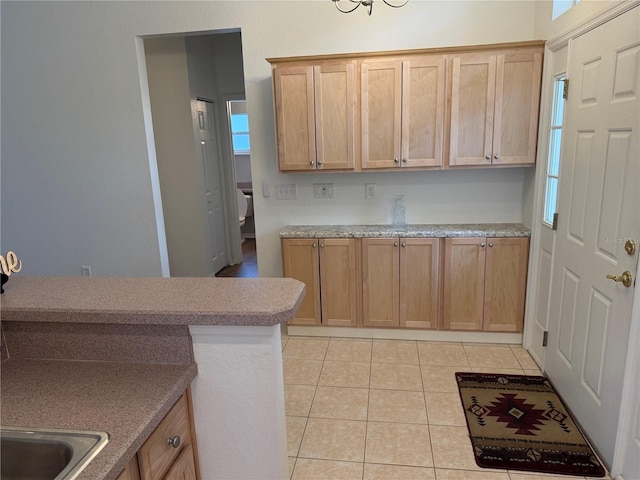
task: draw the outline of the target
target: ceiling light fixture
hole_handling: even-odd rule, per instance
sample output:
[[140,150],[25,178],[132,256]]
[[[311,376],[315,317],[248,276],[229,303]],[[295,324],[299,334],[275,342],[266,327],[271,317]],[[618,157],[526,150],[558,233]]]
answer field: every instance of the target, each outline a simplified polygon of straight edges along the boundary
[[[347,5],[346,9],[342,8],[341,5],[341,0],[332,0],[339,11],[343,13],[350,13],[356,10],[360,5],[364,6],[367,10],[369,15],[371,15],[373,6],[374,0],[346,0],[342,2],[342,3]],[[409,0],[400,1],[394,2],[387,0],[382,0],[385,4],[393,8],[398,8],[402,7],[407,4]]]

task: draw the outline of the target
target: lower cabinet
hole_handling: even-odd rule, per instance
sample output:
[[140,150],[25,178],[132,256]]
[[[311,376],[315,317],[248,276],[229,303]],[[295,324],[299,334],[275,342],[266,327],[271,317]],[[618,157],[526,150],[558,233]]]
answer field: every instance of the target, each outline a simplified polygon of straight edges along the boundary
[[189,392],[188,389],[179,399],[141,447],[138,451],[137,456],[132,459],[120,475],[117,480],[197,480],[195,446],[195,438],[192,421]]
[[443,328],[449,330],[490,331],[497,332],[522,332],[523,326],[529,238],[490,238],[475,237],[471,238],[445,238],[444,269],[444,299]]
[[368,327],[398,327],[432,329],[438,327],[440,287],[440,273],[439,264],[440,238],[364,238],[362,242],[363,326]]
[[306,294],[294,318],[287,323],[294,325],[358,326],[360,314],[360,283],[359,279],[360,263],[360,242],[354,238],[337,239],[282,239],[284,276],[298,280],[306,284]]

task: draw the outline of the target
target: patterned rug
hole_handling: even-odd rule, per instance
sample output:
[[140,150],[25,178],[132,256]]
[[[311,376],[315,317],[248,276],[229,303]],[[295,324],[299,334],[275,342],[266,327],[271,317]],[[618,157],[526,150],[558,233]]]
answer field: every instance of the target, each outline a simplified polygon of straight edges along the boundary
[[455,373],[477,464],[482,467],[530,471],[546,473],[600,477],[605,475],[605,471],[548,380],[541,376],[506,375],[473,373]]

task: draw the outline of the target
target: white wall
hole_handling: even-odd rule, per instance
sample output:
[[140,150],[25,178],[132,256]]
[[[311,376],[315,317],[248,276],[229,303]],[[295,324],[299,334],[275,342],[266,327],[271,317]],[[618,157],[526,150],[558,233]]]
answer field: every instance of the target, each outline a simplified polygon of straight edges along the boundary
[[[24,261],[24,273],[76,275],[80,265],[91,264],[96,275],[161,275],[161,270],[149,166],[150,151],[146,138],[140,82],[140,64],[136,49],[136,36],[241,28],[244,70],[252,136],[252,175],[255,184],[298,183],[300,201],[278,201],[255,196],[257,241],[261,276],[281,274],[278,231],[284,224],[387,222],[391,195],[404,191],[409,222],[521,221],[523,205],[523,171],[519,169],[377,174],[282,175],[277,173],[270,68],[265,58],[270,57],[491,43],[535,39],[536,2],[412,1],[399,10],[378,5],[371,18],[363,12],[342,15],[327,1],[102,2],[2,2],[2,249],[15,249]],[[310,195],[313,182],[336,182],[336,200],[313,200]],[[364,201],[364,183],[378,183],[378,198],[372,202]]]

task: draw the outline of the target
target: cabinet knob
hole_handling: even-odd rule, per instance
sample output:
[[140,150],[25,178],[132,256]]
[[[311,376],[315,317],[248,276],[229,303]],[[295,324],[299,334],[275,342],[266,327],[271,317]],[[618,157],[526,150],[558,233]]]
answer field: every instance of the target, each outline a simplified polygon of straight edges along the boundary
[[490,155],[486,155],[488,156],[485,156],[485,159],[490,161],[491,160],[491,156]]
[[394,161],[397,165],[399,163],[399,159],[398,158],[394,158]]
[[310,165],[312,166],[316,163],[314,161],[310,161],[309,164]]
[[180,436],[176,435],[176,436],[168,438],[167,440],[167,444],[174,448],[178,448],[180,444],[181,441]]
[[324,243],[320,243],[320,247],[322,248],[326,245]]
[[497,160],[499,159],[499,155],[494,155],[494,159]]
[[493,247],[493,243],[489,243],[489,247]]
[[408,159],[407,158],[403,158],[402,161],[403,163],[407,163],[408,161]]
[[318,166],[322,165],[323,162],[319,160],[318,159],[317,164]]
[[398,242],[394,242],[394,247],[398,247]]
[[483,248],[484,248],[486,244],[484,243],[486,242],[483,242],[479,245]]
[[406,247],[406,243],[404,242],[402,242],[401,246],[404,247]]
[[314,242],[312,245],[312,248],[316,248],[317,246],[316,242],[315,244]]

